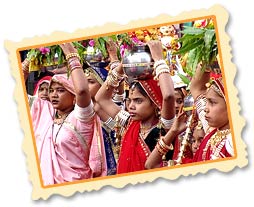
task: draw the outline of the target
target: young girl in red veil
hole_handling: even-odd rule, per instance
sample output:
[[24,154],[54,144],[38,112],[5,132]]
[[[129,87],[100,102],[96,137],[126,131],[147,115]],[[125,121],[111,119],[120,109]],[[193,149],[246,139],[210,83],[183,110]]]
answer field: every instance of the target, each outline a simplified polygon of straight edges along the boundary
[[[202,72],[200,64],[191,82],[190,89],[192,95],[195,100],[196,109],[198,114],[199,119],[202,123],[205,135],[200,145],[193,158],[188,160],[188,162],[196,162],[208,160],[212,160],[235,156],[234,155],[234,152],[231,133],[228,116],[224,87],[222,80],[221,74],[211,75],[209,71]],[[170,130],[167,133],[164,138],[164,142],[165,146],[170,145],[178,134],[179,134],[186,129],[186,117],[184,113],[183,113],[178,116]],[[147,169],[158,167],[161,162],[162,158],[162,154],[160,151],[164,149],[161,145],[157,144],[158,150],[156,146],[146,163],[146,167]],[[165,148],[164,153],[168,152]]]
[[[174,91],[173,82],[171,78],[169,68],[163,59],[162,46],[160,41],[150,41],[148,43],[154,63],[155,73],[158,80],[150,79],[134,81],[130,84],[128,112],[114,104],[111,97],[115,89],[124,78],[124,74],[122,66],[118,60],[111,60],[111,71],[108,76],[106,81],[99,90],[96,95],[96,100],[100,106],[116,123],[116,125],[124,129],[123,135],[121,138],[120,152],[118,162],[117,173],[125,173],[143,170],[145,169],[145,163],[155,146],[163,130],[166,130],[170,128],[175,117],[174,96]],[[115,53],[116,49],[112,42],[107,45],[107,51]]]
[[[199,117],[201,121],[205,132],[205,136],[200,145],[193,159],[193,162],[208,160],[214,160],[216,159],[234,156],[234,150],[233,148],[231,131],[229,122],[227,108],[225,94],[224,85],[221,74],[215,74],[207,71],[201,74],[200,73],[200,68],[198,68],[198,73],[192,82],[191,91],[195,99],[195,103]],[[199,74],[202,78],[203,82],[199,82],[200,78],[197,77]],[[206,84],[203,84],[205,80]]]

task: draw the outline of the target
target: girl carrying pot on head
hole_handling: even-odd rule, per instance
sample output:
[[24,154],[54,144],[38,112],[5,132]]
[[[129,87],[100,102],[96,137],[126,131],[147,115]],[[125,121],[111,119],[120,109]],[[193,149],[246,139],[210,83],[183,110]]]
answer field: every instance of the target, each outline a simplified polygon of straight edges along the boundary
[[[162,133],[170,128],[175,117],[174,96],[174,91],[173,82],[170,75],[169,67],[163,59],[162,46],[160,41],[150,41],[148,43],[154,63],[155,75],[158,81],[152,78],[143,80],[134,80],[130,85],[128,101],[129,99],[128,112],[118,106],[113,102],[111,97],[115,90],[123,80],[125,76],[123,70],[122,64],[117,60],[111,60],[111,70],[105,82],[96,94],[96,100],[99,105],[106,113],[110,115],[116,124],[115,127],[121,129],[118,131],[123,131],[120,144],[120,152],[117,167],[117,174],[145,170],[145,163],[155,146]],[[107,46],[109,53],[116,50],[113,43],[109,42]],[[172,148],[170,154],[169,152],[168,157],[172,156]]]

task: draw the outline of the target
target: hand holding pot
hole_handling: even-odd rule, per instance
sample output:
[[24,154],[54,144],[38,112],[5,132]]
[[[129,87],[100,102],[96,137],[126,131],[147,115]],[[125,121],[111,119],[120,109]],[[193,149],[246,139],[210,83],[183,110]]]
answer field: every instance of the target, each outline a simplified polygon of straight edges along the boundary
[[152,58],[154,62],[160,60],[164,59],[163,56],[163,50],[161,41],[156,40],[152,40],[152,41],[147,42],[148,47],[149,47]]

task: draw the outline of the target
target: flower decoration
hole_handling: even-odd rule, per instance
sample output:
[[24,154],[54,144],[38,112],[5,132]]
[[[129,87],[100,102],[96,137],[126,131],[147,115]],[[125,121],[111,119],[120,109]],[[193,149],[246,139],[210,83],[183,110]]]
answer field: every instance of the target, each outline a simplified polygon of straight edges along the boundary
[[49,53],[50,53],[50,49],[46,47],[40,47],[39,49],[42,54],[45,55]]
[[206,19],[202,19],[200,20],[196,20],[193,25],[194,27],[199,28],[205,28],[208,24],[209,21]]
[[55,65],[59,65],[63,63],[65,58],[62,50],[59,45],[55,45],[53,46],[43,47],[32,49],[28,52],[27,57],[30,62],[29,67],[29,71],[38,71],[46,67]]
[[153,40],[158,40],[158,33],[157,28],[152,28],[150,29],[140,29],[135,31],[129,32],[128,33],[128,34],[132,41],[135,45],[143,45],[147,43],[148,41]]
[[[173,52],[179,50],[178,36],[176,35],[176,31],[173,26],[169,26],[170,30],[169,35],[170,38],[167,39],[166,35],[161,33],[160,28],[137,29],[137,30],[119,34],[114,34],[107,36],[76,41],[72,42],[78,53],[80,57],[81,64],[87,62],[88,64],[96,62],[109,62],[106,44],[109,40],[109,39],[114,41],[118,47],[118,57],[120,61],[126,53],[131,50],[134,45],[145,45],[148,41],[153,40],[161,40],[164,45],[164,56],[167,61],[169,65],[173,66],[176,62]],[[30,71],[36,71],[48,66],[56,66],[66,62],[66,60],[62,50],[59,45],[54,45],[52,46],[42,47],[30,50],[27,56],[30,61]]]
[[78,48],[79,54],[84,57],[84,61],[88,62],[88,63],[105,61],[104,62],[110,61],[108,59],[108,55],[106,47],[106,43],[110,40],[112,40],[117,44],[118,48],[118,58],[121,60],[124,54],[125,50],[130,49],[130,48],[133,43],[130,39],[126,32],[122,34],[117,34],[109,36],[102,37],[91,39],[79,41],[80,42],[75,43],[76,48]]

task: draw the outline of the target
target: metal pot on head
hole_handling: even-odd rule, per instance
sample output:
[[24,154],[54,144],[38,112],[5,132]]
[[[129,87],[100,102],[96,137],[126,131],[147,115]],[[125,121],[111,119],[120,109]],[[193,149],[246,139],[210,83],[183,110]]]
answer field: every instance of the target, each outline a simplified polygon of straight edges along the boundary
[[193,96],[191,94],[187,95],[184,99],[183,108],[183,112],[184,110],[189,117],[191,115],[194,108],[195,108],[195,104]]
[[138,46],[134,46],[130,52],[125,54],[123,58],[123,65],[122,63],[124,73],[126,74],[128,78],[128,82],[131,82],[132,80],[145,79],[152,78],[153,76],[153,62],[151,54],[148,46],[146,45],[136,45]]

